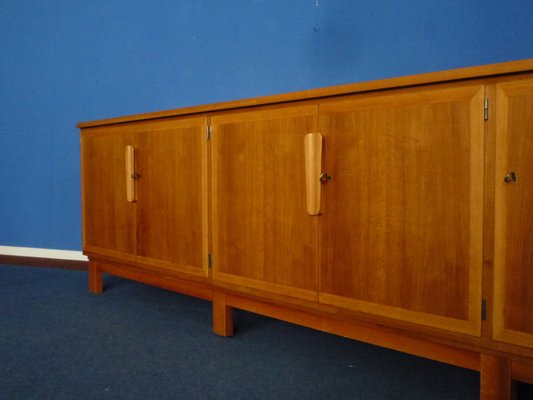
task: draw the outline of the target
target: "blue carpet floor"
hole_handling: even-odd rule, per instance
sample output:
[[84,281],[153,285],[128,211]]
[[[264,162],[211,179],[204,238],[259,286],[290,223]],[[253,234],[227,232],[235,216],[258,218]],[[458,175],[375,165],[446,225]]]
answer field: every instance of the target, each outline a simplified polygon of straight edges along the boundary
[[[248,313],[236,311],[235,316],[236,334],[231,338],[216,337],[211,331],[211,305],[207,302],[111,276],[105,276],[105,294],[96,296],[87,292],[87,272],[42,268],[0,265],[0,399],[115,399],[188,399],[273,399],[280,400],[299,399],[387,399],[402,400],[431,399],[462,400],[479,399],[479,374],[474,372],[376,347]],[[520,385],[518,399],[533,399],[533,392],[529,386]]]

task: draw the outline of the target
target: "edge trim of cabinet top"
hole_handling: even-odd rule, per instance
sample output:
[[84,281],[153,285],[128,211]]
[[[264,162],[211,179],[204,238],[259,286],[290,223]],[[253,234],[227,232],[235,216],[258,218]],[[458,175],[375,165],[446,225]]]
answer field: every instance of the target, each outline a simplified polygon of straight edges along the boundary
[[77,128],[84,128],[138,121],[187,115],[217,111],[295,101],[307,100],[349,94],[366,92],[393,88],[410,87],[424,84],[448,82],[453,81],[528,72],[533,70],[533,58],[479,66],[461,68],[421,74],[334,86],[266,96],[232,101],[221,102],[213,104],[193,106],[163,111],[139,114],[78,123]]

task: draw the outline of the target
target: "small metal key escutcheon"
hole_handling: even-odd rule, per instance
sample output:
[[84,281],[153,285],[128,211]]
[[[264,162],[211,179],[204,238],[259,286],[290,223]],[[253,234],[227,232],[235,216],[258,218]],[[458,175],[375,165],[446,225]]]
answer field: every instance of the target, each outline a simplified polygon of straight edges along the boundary
[[505,183],[513,183],[517,182],[517,176],[515,172],[509,172],[505,177],[504,179]]
[[326,183],[332,180],[334,178],[330,175],[329,175],[325,172],[320,175],[319,179],[321,183]]

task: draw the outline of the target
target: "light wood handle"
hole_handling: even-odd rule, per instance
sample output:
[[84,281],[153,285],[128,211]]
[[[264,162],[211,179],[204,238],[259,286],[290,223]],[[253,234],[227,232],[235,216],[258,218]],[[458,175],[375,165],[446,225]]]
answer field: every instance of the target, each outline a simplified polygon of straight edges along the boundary
[[321,170],[322,148],[322,135],[319,133],[310,133],[305,136],[304,141],[305,162],[306,180],[307,212],[311,215],[320,215],[321,197],[321,184],[320,180]]
[[125,161],[126,183],[126,197],[128,202],[135,202],[135,148],[131,145],[127,145],[125,153]]

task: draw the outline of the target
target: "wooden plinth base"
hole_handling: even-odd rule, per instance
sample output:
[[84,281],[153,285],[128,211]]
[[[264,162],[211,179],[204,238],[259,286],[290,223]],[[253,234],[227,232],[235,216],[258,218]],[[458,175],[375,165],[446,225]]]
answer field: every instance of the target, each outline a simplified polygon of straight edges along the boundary
[[347,322],[281,305],[275,304],[238,294],[229,293],[222,289],[199,283],[185,281],[172,277],[158,276],[122,265],[91,260],[89,264],[89,290],[93,293],[103,293],[103,272],[107,273],[211,301],[213,305],[213,330],[215,334],[226,337],[233,336],[233,326],[232,309],[235,308],[259,314],[360,341],[480,372],[480,400],[513,400],[515,396],[515,387],[513,379],[533,384],[533,364],[527,364],[508,359],[503,356],[470,350],[415,337],[394,329],[365,323]]

